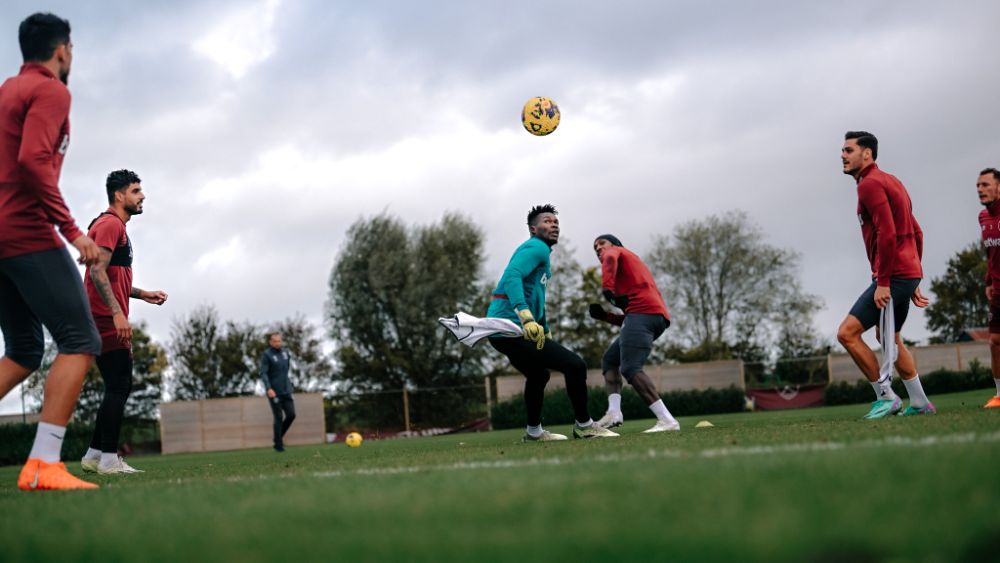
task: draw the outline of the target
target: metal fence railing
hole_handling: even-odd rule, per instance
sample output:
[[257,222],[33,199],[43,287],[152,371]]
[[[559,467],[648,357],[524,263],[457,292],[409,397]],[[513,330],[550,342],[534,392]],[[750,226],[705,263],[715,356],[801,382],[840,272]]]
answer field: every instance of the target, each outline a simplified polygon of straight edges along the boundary
[[342,434],[353,431],[359,431],[375,434],[399,434],[406,435],[454,429],[489,418],[489,399],[484,384],[461,386],[386,390],[374,392],[360,392],[326,395],[324,403],[326,414],[326,428],[328,433]]

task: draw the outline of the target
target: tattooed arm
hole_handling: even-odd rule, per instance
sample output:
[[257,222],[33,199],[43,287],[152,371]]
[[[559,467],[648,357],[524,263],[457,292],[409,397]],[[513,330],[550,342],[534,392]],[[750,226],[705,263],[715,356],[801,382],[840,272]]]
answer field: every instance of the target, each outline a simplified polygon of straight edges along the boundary
[[100,256],[96,264],[90,268],[90,277],[99,295],[111,311],[114,325],[119,339],[124,343],[130,341],[132,337],[132,329],[121,307],[113,293],[107,272],[112,256],[111,251],[104,247],[100,247]]
[[149,303],[157,305],[162,305],[167,299],[167,294],[161,290],[148,291],[132,286],[130,293],[130,298],[140,299]]

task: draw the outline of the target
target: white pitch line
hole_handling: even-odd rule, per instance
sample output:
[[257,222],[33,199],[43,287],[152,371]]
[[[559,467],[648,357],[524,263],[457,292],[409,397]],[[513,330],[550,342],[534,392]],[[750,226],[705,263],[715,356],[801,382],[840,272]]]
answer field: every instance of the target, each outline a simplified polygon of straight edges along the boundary
[[584,463],[614,463],[637,460],[663,458],[689,458],[694,457],[711,458],[764,455],[783,453],[802,453],[888,447],[922,448],[953,444],[982,443],[992,443],[1000,441],[1000,431],[985,434],[967,433],[930,436],[919,438],[897,436],[853,442],[819,442],[773,445],[718,448],[691,451],[672,449],[656,450],[652,448],[643,453],[629,454],[602,454],[592,457],[568,459],[558,458],[535,458],[524,460],[476,461],[424,466],[403,466],[315,472],[313,476],[319,478],[333,478],[349,476],[395,475],[442,471],[458,471],[488,469],[505,469],[544,466],[569,465]]

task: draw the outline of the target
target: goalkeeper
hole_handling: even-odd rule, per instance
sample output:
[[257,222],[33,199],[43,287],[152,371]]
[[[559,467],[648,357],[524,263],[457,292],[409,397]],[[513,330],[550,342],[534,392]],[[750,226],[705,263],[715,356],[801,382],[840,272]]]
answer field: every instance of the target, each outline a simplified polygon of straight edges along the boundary
[[574,438],[614,437],[619,435],[595,424],[589,413],[586,379],[587,366],[581,357],[549,338],[545,313],[545,299],[546,283],[551,276],[550,261],[551,247],[559,241],[559,222],[555,208],[551,205],[533,206],[527,217],[530,238],[516,249],[493,293],[487,316],[519,322],[523,329],[523,337],[490,336],[489,341],[494,348],[508,357],[513,367],[526,376],[524,395],[528,431],[523,438],[524,442],[566,440],[567,436],[546,431],[541,426],[541,416],[545,387],[553,370],[563,373],[567,392],[573,407],[576,423],[573,430]]

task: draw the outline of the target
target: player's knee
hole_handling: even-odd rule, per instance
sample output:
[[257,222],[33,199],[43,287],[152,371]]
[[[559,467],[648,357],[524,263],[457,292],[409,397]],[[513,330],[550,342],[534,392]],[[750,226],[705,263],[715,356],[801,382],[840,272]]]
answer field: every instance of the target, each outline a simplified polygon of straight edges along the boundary
[[551,376],[550,372],[547,370],[539,370],[535,371],[525,372],[525,376],[529,384],[544,387],[548,382]]
[[296,418],[296,414],[293,412],[288,414],[285,418],[285,422],[289,423],[293,422]]
[[642,371],[642,365],[623,364],[621,370],[622,376],[631,384],[635,375]]
[[841,345],[846,346],[856,341],[860,336],[856,328],[853,327],[847,323],[843,323],[839,328],[837,334],[837,339]]

